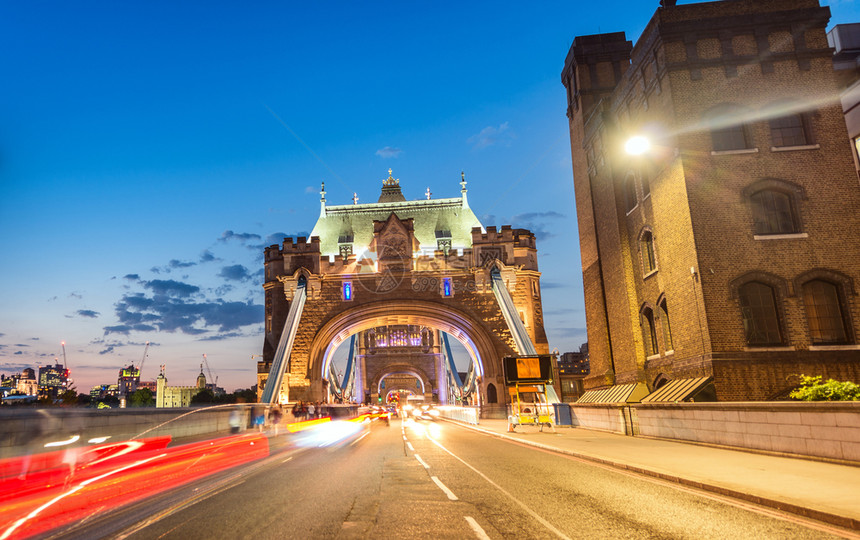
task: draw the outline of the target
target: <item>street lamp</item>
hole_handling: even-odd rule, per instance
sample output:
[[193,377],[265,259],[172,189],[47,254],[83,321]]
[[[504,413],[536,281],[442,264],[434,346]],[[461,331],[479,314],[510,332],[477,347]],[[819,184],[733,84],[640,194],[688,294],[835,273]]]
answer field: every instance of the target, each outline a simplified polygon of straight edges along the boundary
[[646,137],[640,135],[638,136],[634,136],[627,140],[625,144],[625,150],[628,154],[636,156],[642,155],[650,150],[651,146],[650,140]]

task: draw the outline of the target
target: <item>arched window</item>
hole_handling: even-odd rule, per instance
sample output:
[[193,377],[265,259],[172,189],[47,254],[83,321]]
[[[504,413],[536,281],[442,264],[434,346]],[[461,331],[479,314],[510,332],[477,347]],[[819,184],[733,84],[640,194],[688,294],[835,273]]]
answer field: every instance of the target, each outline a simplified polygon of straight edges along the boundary
[[646,357],[652,356],[658,354],[657,340],[653,310],[649,307],[644,307],[640,313],[640,322],[642,330],[643,344]]
[[776,304],[776,297],[773,287],[755,280],[739,287],[738,294],[744,328],[745,340],[748,345],[755,346],[775,345],[783,343]]
[[770,189],[765,189],[752,194],[750,198],[754,222],[755,234],[759,235],[778,234],[790,234],[799,232],[799,226],[793,196],[786,192]]
[[771,133],[772,143],[773,147],[780,147],[803,146],[809,144],[809,137],[806,123],[803,115],[799,114],[794,114],[773,119],[769,121]]
[[626,211],[629,212],[635,208],[637,204],[637,199],[634,174],[630,173],[625,179],[623,187],[624,192],[625,206]]
[[672,338],[669,314],[668,313],[667,301],[664,297],[659,303],[660,311],[660,319],[663,337],[663,341],[665,350],[669,351],[674,349]]
[[846,322],[840,304],[838,287],[834,284],[823,280],[812,280],[803,284],[802,289],[803,297],[812,344],[843,344],[848,342],[848,335],[846,329]]
[[487,387],[487,403],[492,404],[497,403],[497,392],[496,387],[491,382]]
[[657,269],[654,248],[654,241],[652,231],[645,229],[640,236],[640,249],[643,267],[643,275],[647,275]]

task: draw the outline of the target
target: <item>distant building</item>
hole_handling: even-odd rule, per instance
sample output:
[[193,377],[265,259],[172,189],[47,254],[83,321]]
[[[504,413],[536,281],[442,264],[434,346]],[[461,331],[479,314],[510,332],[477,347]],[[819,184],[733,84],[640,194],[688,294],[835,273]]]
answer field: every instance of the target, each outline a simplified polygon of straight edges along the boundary
[[[560,77],[566,89],[591,368],[584,385],[588,390],[641,382],[650,391],[679,379],[712,378],[718,401],[775,399],[797,384],[799,374],[860,381],[860,305],[857,294],[860,267],[860,188],[842,110],[835,98],[842,92],[825,30],[831,13],[816,0],[738,0],[677,5],[667,1],[657,10],[634,46],[622,32],[575,37]],[[634,135],[645,135],[653,142],[624,151]]]
[[56,399],[67,390],[69,383],[69,370],[60,364],[43,366],[39,368],[38,391],[39,399]]
[[93,387],[90,392],[90,397],[95,400],[101,400],[110,397],[119,397],[119,389],[118,385],[114,384],[105,384],[101,385],[97,385]]
[[557,359],[561,389],[561,398],[563,402],[569,402],[574,401],[584,393],[583,380],[590,373],[590,369],[588,355],[588,346],[585,344],[581,347],[579,352],[565,352]]
[[119,372],[117,385],[119,390],[120,397],[128,397],[138,389],[140,382],[140,369],[133,366],[135,365],[129,365],[128,367],[120,369]]
[[19,395],[38,396],[38,381],[35,372],[32,368],[25,368],[22,372],[17,381],[17,391]]
[[201,371],[198,376],[196,386],[167,386],[167,379],[162,365],[162,371],[158,376],[156,382],[156,408],[187,407],[191,405],[191,399],[200,392],[207,388],[206,379],[201,367]]

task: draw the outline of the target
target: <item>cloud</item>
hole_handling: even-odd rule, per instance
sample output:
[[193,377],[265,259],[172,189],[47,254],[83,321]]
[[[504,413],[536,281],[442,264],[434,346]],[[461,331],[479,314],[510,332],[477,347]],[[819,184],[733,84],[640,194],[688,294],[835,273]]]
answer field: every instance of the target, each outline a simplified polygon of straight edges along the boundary
[[73,292],[69,294],[69,298],[81,299],[83,298],[81,294],[74,292]]
[[477,134],[472,136],[467,139],[467,144],[472,145],[473,149],[480,149],[498,144],[505,146],[509,146],[516,137],[510,129],[508,122],[504,122],[497,127],[489,126],[485,127]]
[[15,363],[5,362],[0,365],[0,370],[4,371],[19,372],[23,371],[25,369],[34,367],[30,365],[22,363]]
[[254,233],[236,233],[231,230],[224,231],[219,239],[220,242],[237,241],[244,245],[251,241],[259,241],[263,238],[259,235]]
[[305,190],[304,188],[304,193],[309,194],[317,193],[319,191],[318,188],[317,188],[313,186],[306,186]]
[[23,352],[21,351],[17,351],[13,354],[16,355],[23,355]]
[[587,337],[587,329],[579,327],[562,327],[560,328],[552,328],[550,333],[563,337]]
[[251,279],[248,269],[244,266],[239,264],[223,267],[219,273],[218,276],[228,280],[239,281],[245,281]]
[[390,158],[396,158],[402,153],[402,149],[389,146],[385,146],[375,152],[376,155],[381,157],[385,159]]
[[[155,294],[150,297],[140,293],[124,295],[115,305],[115,312],[120,324],[104,327],[105,334],[121,334],[128,335],[134,331],[149,332],[153,331],[178,332],[190,335],[205,334],[215,328],[220,332],[234,331],[244,326],[262,323],[263,317],[263,306],[250,301],[246,302],[198,299],[192,299],[187,295],[178,295]],[[181,289],[170,289],[175,292],[187,292]],[[187,286],[198,290],[197,286]]]
[[180,261],[176,259],[172,259],[168,264],[169,268],[173,269],[178,268],[185,268],[194,266],[198,263],[192,262],[186,262]]
[[555,228],[551,227],[546,221],[565,218],[565,215],[554,211],[549,211],[545,212],[534,212],[519,214],[512,217],[510,221],[513,227],[527,229],[534,234],[537,239],[542,240],[550,238],[557,235]]
[[91,318],[97,318],[101,314],[100,313],[93,310],[79,310],[75,313],[82,317]]
[[200,263],[204,263],[211,262],[218,260],[215,256],[210,250],[206,249],[200,255]]
[[185,283],[180,282],[173,280],[153,280],[144,283],[144,287],[153,291],[154,294],[178,297],[188,297],[200,291],[199,287]]
[[138,281],[141,279],[140,278],[139,274],[127,274],[122,278],[131,281]]
[[547,282],[542,282],[540,286],[541,286],[541,289],[546,289],[565,288],[569,286],[570,285],[565,283],[553,282],[549,281]]

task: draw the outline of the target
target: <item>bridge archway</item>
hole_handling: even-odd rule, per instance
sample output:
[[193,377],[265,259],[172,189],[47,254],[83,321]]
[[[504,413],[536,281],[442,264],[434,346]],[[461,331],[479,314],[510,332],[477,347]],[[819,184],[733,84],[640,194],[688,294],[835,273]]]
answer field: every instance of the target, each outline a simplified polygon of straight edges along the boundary
[[309,368],[307,374],[311,387],[321,386],[328,372],[335,350],[353,334],[376,327],[392,325],[421,325],[445,332],[460,342],[466,350],[475,366],[479,380],[494,380],[501,376],[500,356],[492,339],[482,324],[460,310],[440,303],[411,300],[388,300],[356,306],[346,310],[331,318],[316,334],[309,351]]

